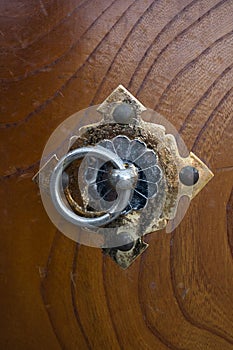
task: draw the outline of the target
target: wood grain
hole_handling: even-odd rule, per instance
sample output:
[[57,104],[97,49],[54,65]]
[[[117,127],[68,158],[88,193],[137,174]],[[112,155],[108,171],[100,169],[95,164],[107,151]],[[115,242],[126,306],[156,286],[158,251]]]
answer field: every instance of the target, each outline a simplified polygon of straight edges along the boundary
[[[1,298],[0,349],[114,349],[131,349],[228,350],[233,349],[233,160],[233,113],[233,0],[144,0],[56,0],[8,1],[4,0],[0,2],[1,84],[1,118],[0,122],[1,144],[0,185],[1,199],[0,292]],[[215,173],[215,177],[193,201],[182,223],[172,234],[158,232],[147,236],[146,240],[150,245],[146,252],[127,270],[123,271],[98,249],[77,245],[57,231],[48,218],[43,208],[38,190],[31,180],[38,167],[43,148],[52,131],[71,114],[90,105],[98,104],[120,83],[124,85],[148,107],[154,108],[172,122],[180,132],[185,142]]]

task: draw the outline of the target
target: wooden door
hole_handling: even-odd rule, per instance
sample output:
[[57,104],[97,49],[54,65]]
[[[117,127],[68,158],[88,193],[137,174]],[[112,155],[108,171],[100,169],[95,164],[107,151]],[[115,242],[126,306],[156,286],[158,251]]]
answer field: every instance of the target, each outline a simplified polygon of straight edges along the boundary
[[[0,280],[1,295],[0,348],[5,350],[64,349],[125,349],[233,350],[233,219],[232,215],[233,151],[233,0],[30,0],[1,0],[0,5],[1,77],[1,158],[0,169],[1,207]],[[160,112],[178,129],[188,148],[204,161],[216,176],[193,201],[182,223],[171,235],[162,231],[146,236],[151,247],[128,269],[123,271],[109,258],[103,256],[101,250],[77,245],[55,229],[43,208],[37,187],[31,180],[38,167],[43,148],[50,134],[62,121],[75,112],[104,100],[115,87],[122,83],[145,105]]]

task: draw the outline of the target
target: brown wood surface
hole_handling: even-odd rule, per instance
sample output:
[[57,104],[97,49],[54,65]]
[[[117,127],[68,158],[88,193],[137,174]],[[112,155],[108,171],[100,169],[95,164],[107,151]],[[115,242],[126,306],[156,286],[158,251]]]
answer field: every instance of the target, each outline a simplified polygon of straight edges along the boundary
[[[233,0],[10,0],[0,0],[1,88],[1,150],[0,175],[1,201],[0,282],[0,349],[32,350],[36,349],[122,349],[126,350],[137,349],[233,350],[233,196],[232,192],[233,174]],[[123,271],[108,258],[102,255],[101,250],[77,245],[57,231],[44,211],[37,188],[30,179],[37,170],[44,145],[52,131],[71,114],[92,104],[100,103],[120,82],[147,106],[160,112],[179,130],[189,149],[195,153],[213,170],[215,177],[193,201],[181,225],[171,234],[160,232],[147,236],[150,247],[128,270]]]

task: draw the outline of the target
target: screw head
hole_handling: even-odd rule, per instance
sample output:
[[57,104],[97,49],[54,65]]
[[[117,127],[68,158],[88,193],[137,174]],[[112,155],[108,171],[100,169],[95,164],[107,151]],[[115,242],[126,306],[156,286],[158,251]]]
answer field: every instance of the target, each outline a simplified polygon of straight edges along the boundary
[[179,174],[179,178],[182,183],[187,186],[192,186],[194,185],[198,182],[199,178],[199,174],[198,170],[194,167],[190,166],[186,166],[182,168]]
[[119,234],[119,240],[121,243],[122,244],[114,249],[117,249],[121,251],[125,251],[124,252],[131,250],[134,246],[135,242],[132,239],[131,235],[126,232],[124,232]]
[[115,121],[116,122],[120,124],[130,124],[135,116],[135,112],[133,108],[130,104],[124,102],[116,106],[113,112],[113,117]]

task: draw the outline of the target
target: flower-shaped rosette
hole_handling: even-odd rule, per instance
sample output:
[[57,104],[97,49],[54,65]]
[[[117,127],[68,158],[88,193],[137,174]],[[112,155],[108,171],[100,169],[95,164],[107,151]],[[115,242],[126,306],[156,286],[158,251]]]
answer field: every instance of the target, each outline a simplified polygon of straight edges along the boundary
[[[122,214],[126,214],[134,210],[140,210],[147,206],[148,199],[155,197],[158,191],[158,184],[163,176],[162,171],[158,164],[158,158],[155,152],[147,147],[145,143],[137,139],[131,140],[125,136],[118,136],[111,140],[104,140],[99,142],[98,145],[107,149],[113,152],[117,155],[127,164],[132,164],[136,167],[138,175],[137,181],[133,190],[132,191],[132,195],[126,207],[122,212]],[[100,163],[96,160],[93,165],[93,157],[91,161],[87,161],[87,167],[83,179],[87,187],[89,201],[88,205],[96,210],[107,210],[116,199],[118,195],[117,192],[111,183],[109,175],[112,169],[112,165],[111,162]]]

